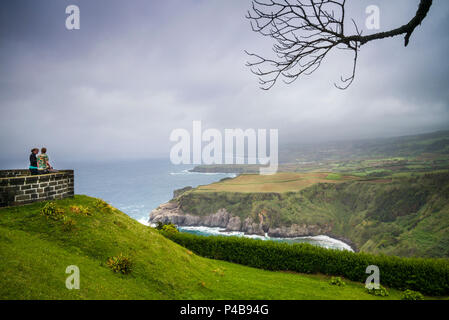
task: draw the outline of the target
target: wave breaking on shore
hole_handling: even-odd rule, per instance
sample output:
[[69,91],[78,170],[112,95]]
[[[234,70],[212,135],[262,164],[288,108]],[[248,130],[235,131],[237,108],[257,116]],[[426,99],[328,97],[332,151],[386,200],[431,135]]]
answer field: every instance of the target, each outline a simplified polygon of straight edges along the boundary
[[290,238],[285,238],[271,237],[266,234],[264,236],[247,234],[243,232],[237,231],[228,231],[224,228],[217,227],[197,226],[179,226],[178,229],[182,232],[186,232],[205,236],[210,235],[233,236],[245,237],[250,238],[264,240],[276,241],[292,243],[308,243],[314,245],[331,249],[345,250],[353,252],[355,251],[347,244],[341,240],[335,239],[325,235],[311,236],[298,237]]

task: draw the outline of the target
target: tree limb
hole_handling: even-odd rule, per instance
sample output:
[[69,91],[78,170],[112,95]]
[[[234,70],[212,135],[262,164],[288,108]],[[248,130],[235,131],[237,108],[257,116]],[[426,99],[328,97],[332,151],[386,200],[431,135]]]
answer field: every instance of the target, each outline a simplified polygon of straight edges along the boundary
[[247,63],[253,73],[259,76],[261,88],[267,90],[273,86],[281,76],[284,82],[291,83],[303,74],[309,75],[319,68],[326,55],[334,48],[353,51],[354,57],[352,73],[348,78],[341,78],[341,85],[335,84],[337,88],[346,89],[351,85],[355,77],[358,52],[361,46],[372,41],[405,34],[405,47],[409,44],[410,38],[416,28],[420,25],[427,15],[432,4],[432,0],[420,0],[419,6],[415,15],[407,24],[392,30],[364,36],[352,19],[356,34],[345,36],[345,10],[346,0],[252,0],[252,12],[248,12],[246,17],[250,20],[253,31],[276,40],[273,49],[277,58],[269,59],[253,53],[246,53],[256,61]]

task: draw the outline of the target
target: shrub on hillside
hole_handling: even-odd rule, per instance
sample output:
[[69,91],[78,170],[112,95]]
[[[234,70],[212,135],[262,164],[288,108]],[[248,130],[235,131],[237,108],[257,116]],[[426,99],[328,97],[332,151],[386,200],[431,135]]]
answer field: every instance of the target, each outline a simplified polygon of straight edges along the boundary
[[167,224],[163,225],[162,229],[161,230],[165,232],[172,233],[177,233],[179,232],[176,226],[175,225],[170,223],[171,224]]
[[168,232],[178,232],[177,226],[172,223],[164,223],[160,221],[159,220],[156,224],[155,229],[158,230]]
[[384,297],[389,295],[389,293],[386,288],[382,287],[384,286],[379,285],[379,288],[371,287],[373,288],[366,288],[367,292],[372,295],[379,296],[380,296]]
[[210,236],[206,237],[183,233],[176,233],[162,232],[166,237],[183,246],[197,254],[205,257],[223,260],[268,270],[281,270],[312,274],[320,273],[328,275],[338,275],[350,280],[364,283],[367,276],[365,270],[368,265],[375,265],[379,267],[382,281],[384,285],[402,290],[408,289],[415,290],[432,295],[449,295],[449,263],[444,259],[402,258],[391,256],[369,254],[327,249],[306,244],[291,244],[272,241],[265,241],[236,237]]
[[107,207],[108,203],[103,200],[98,198],[99,199],[96,199],[94,204],[96,208],[97,207],[99,209],[101,209]]
[[81,205],[75,205],[70,207],[70,210],[75,213],[85,215],[90,215],[92,214],[89,208]]
[[329,283],[332,285],[341,286],[345,286],[345,282],[343,281],[341,277],[332,277]]
[[62,208],[57,207],[57,205],[53,202],[47,202],[41,210],[41,214],[45,216],[47,220],[48,219],[55,220],[55,221],[64,220],[65,216],[64,211]]
[[121,253],[117,256],[108,258],[107,263],[107,264],[114,272],[118,273],[127,274],[131,273],[133,264],[130,258],[125,256]]
[[424,299],[423,295],[419,292],[411,290],[406,290],[402,293],[401,298],[401,300],[422,300]]
[[113,207],[109,204],[103,200],[101,199],[96,199],[94,206],[101,211],[108,213],[111,213],[113,209]]

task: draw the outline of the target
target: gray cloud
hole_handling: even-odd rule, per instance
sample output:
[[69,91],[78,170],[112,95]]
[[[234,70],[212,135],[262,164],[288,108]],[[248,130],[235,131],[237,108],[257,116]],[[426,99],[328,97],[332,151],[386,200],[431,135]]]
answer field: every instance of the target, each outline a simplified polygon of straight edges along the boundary
[[[227,128],[280,128],[280,144],[295,141],[302,142],[410,134],[447,128],[449,123],[448,62],[447,56],[449,41],[445,33],[448,27],[449,5],[446,1],[436,1],[423,25],[416,30],[408,47],[404,49],[402,37],[369,43],[362,48],[355,82],[346,92],[335,89],[332,84],[350,71],[351,57],[339,52],[332,54],[317,72],[288,86],[281,83],[268,92],[259,89],[256,79],[244,65],[247,58],[242,50],[270,53],[271,42],[253,33],[244,17],[251,1],[198,0],[184,1],[31,1],[3,1],[0,19],[1,70],[0,77],[0,142],[5,156],[21,157],[33,146],[47,145],[54,157],[101,158],[110,156],[127,158],[168,156],[170,131],[176,128],[191,128],[192,120],[202,120],[204,127]],[[351,3],[350,14],[363,26],[365,6],[377,3],[381,9],[381,28],[387,29],[407,22],[415,12],[418,1],[363,1]],[[69,4],[78,4],[81,11],[81,30],[65,31],[65,7]]]

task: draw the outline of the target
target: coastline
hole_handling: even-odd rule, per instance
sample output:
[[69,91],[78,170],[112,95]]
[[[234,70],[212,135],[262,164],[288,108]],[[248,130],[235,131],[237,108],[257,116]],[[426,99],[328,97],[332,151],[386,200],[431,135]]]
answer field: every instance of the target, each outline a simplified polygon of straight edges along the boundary
[[229,233],[241,236],[260,238],[268,240],[303,240],[309,238],[313,240],[318,240],[320,236],[330,238],[329,242],[338,241],[342,243],[341,247],[351,250],[349,251],[358,252],[357,246],[349,239],[339,236],[333,234],[329,226],[305,225],[298,225],[284,226],[277,228],[268,228],[261,223],[257,223],[248,217],[242,221],[239,217],[233,215],[226,211],[226,209],[221,209],[212,214],[204,216],[193,215],[182,211],[175,199],[163,204],[150,212],[149,223],[152,224],[159,222],[166,223],[173,223],[181,228],[219,228],[222,234]]
[[259,165],[251,165],[247,164],[241,165],[230,165],[223,164],[219,165],[198,165],[193,168],[187,170],[192,173],[201,173],[205,174],[210,173],[228,173],[239,175],[237,174],[250,173],[259,173],[260,167]]
[[215,236],[213,235],[232,236],[243,237],[268,241],[272,241],[294,243],[308,243],[331,249],[346,250],[353,252],[357,252],[354,247],[346,242],[331,236],[327,235],[306,236],[300,237],[271,237],[266,234],[263,237],[262,235],[250,234],[238,231],[227,231],[226,229],[217,227],[197,226],[178,226],[181,232],[203,235],[208,235]]

